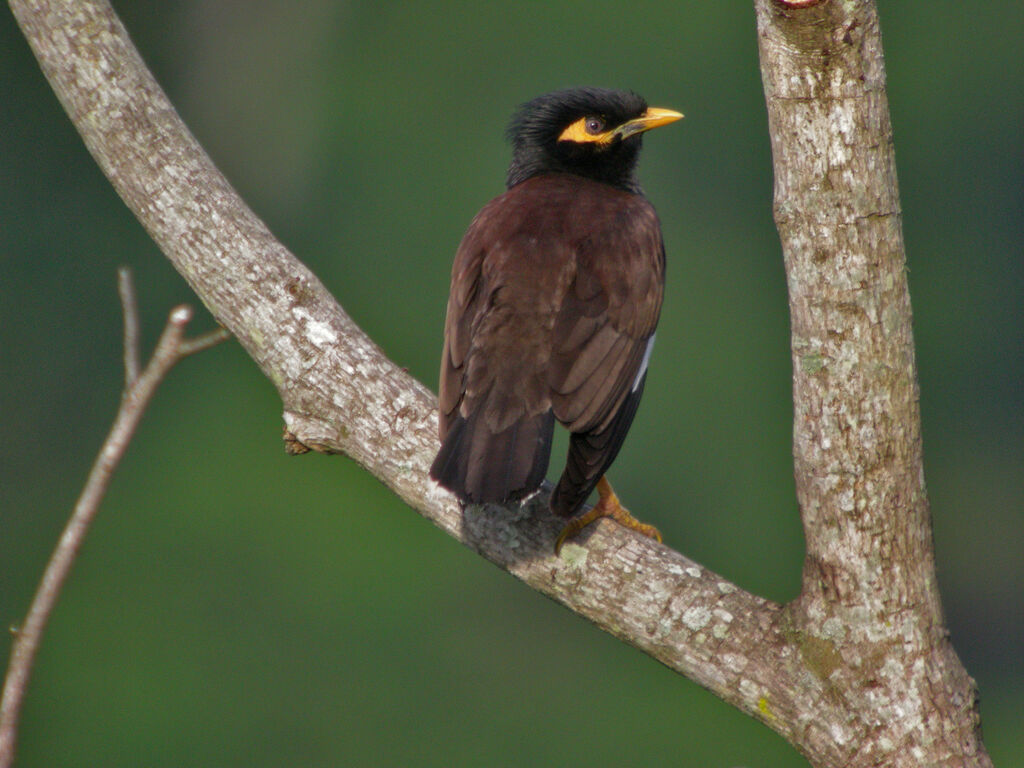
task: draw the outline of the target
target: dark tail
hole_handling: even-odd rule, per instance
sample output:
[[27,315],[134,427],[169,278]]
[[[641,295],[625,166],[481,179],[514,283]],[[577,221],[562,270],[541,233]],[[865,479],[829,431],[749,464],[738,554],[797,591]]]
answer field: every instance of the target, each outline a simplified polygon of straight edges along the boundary
[[537,489],[545,478],[550,456],[554,421],[553,412],[522,419],[500,433],[491,433],[475,413],[467,418],[458,415],[451,425],[440,450],[431,467],[430,474],[439,484],[455,493],[466,503],[504,502],[520,500]]

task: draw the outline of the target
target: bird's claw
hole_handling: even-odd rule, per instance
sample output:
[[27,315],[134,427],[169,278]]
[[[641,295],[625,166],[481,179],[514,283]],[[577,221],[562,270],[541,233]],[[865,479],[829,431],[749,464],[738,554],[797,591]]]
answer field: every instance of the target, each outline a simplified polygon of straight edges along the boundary
[[602,477],[597,486],[599,501],[595,506],[583,514],[570,520],[561,531],[555,542],[555,554],[558,555],[566,540],[574,536],[596,520],[606,517],[611,518],[623,526],[662,543],[662,537],[659,530],[655,527],[637,520],[621,503],[606,479]]

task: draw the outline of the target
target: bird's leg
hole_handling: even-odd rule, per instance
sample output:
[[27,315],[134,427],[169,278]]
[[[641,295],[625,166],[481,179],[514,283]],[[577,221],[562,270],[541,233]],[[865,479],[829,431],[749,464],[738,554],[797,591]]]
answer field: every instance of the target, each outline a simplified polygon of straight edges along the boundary
[[595,506],[584,514],[570,520],[559,534],[555,544],[555,554],[559,554],[561,548],[566,540],[574,536],[594,521],[604,517],[610,517],[623,526],[636,531],[647,537],[655,539],[660,543],[662,539],[661,534],[654,526],[640,522],[622,505],[605,476],[602,476],[596,487],[599,495],[599,500]]

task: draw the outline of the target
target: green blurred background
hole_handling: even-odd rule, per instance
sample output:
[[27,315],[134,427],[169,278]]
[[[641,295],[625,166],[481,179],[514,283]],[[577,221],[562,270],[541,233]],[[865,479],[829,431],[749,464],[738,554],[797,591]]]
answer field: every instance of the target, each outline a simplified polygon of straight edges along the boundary
[[[640,174],[662,216],[669,257],[668,293],[645,401],[614,473],[616,488],[641,517],[660,526],[669,544],[749,589],[784,602],[798,590],[803,548],[792,483],[790,370],[785,279],[771,216],[772,175],[752,9],[749,3],[378,3],[194,0],[116,4],[142,53],[198,138],[252,206],[394,360],[434,387],[451,256],[473,213],[501,189],[508,152],[502,133],[514,105],[547,90],[581,83],[632,88],[688,119],[649,137]],[[549,765],[801,766],[805,761],[766,728],[516,582],[432,528],[345,457],[285,457],[276,393],[236,343],[181,363],[159,392],[115,481],[51,623],[26,703],[20,749],[20,766]],[[927,466],[941,587],[956,648],[980,687],[986,740],[997,765],[1012,765],[1024,749],[1024,406],[1024,194],[1024,6],[1018,0],[973,4],[905,0],[881,5],[914,309]],[[18,623],[116,409],[122,374],[115,268],[124,263],[135,269],[148,350],[173,303],[198,303],[106,183],[66,119],[7,10],[0,14],[0,386],[0,622]],[[192,329],[213,327],[204,310]]]

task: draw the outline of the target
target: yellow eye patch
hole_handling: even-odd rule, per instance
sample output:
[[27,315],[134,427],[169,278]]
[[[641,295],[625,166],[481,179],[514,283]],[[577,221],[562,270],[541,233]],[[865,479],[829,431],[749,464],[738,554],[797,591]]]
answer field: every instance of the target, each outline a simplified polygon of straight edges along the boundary
[[604,123],[602,119],[593,115],[583,117],[569,125],[559,136],[559,141],[572,141],[578,143],[592,143],[603,145],[611,143],[616,137],[624,139],[635,134],[682,119],[683,115],[676,111],[653,107],[648,109],[640,116],[617,126],[602,130]]
[[614,137],[616,129],[593,132],[596,120],[598,125],[603,125],[603,121],[593,116],[585,116],[569,125],[559,136],[559,141],[571,141],[579,143],[589,143],[606,144],[611,142]]

